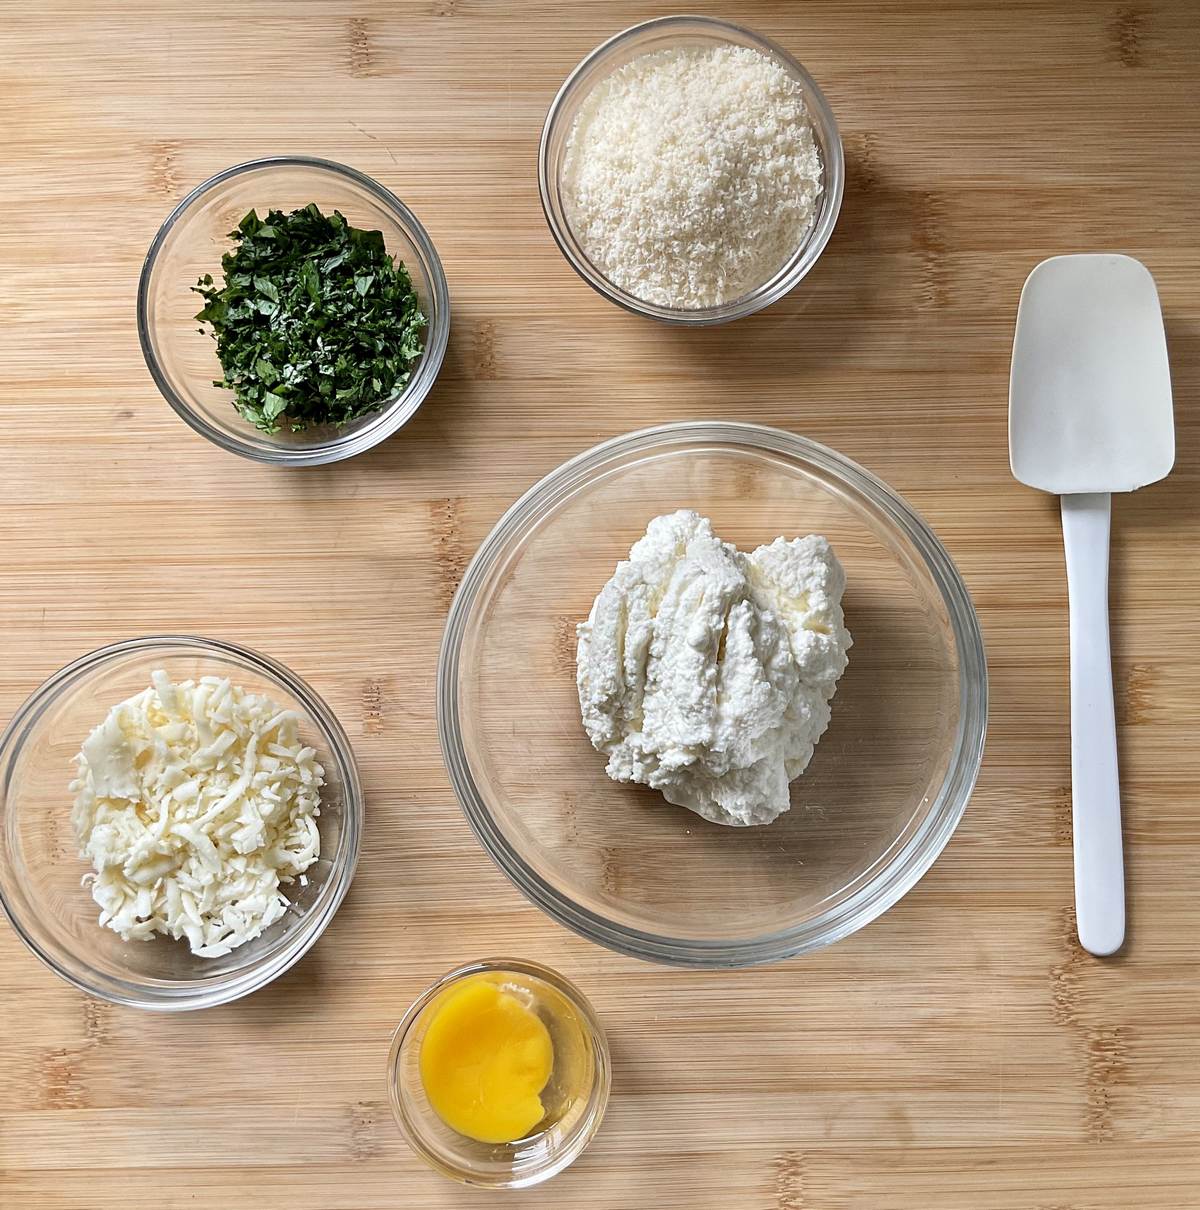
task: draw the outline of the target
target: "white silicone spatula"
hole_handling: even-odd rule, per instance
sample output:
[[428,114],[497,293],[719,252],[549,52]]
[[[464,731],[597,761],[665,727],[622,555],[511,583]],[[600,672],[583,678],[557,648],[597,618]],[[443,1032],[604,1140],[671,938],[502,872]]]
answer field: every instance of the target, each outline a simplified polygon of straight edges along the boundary
[[1062,255],[1039,263],[1025,282],[1019,305],[1010,379],[1009,436],[1012,473],[1023,483],[1060,496],[1069,596],[1071,688],[1072,816],[1077,924],[1080,943],[1093,954],[1109,955],[1123,944],[1125,925],[1123,858],[1107,603],[1110,493],[1131,491],[1166,476],[1175,461],[1172,399],[1162,316],[1153,278],[1143,264],[1124,255]]

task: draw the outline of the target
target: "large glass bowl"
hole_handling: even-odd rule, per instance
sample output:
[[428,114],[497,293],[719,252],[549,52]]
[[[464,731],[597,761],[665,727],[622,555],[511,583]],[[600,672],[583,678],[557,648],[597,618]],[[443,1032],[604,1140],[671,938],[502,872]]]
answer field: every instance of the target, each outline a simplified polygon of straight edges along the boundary
[[[647,21],[622,31],[592,51],[568,76],[547,112],[539,149],[539,188],[543,208],[552,236],[569,264],[584,281],[605,298],[628,311],[673,325],[705,326],[729,322],[761,310],[789,293],[812,269],[831,236],[841,206],[844,184],[844,153],[833,112],[812,76],[782,47],[752,30],[720,19],[696,16],[670,16]],[[639,298],[614,284],[592,263],[571,226],[564,171],[568,139],[586,99],[600,81],[635,58],[655,51],[690,46],[715,47],[732,45],[752,48],[777,62],[800,86],[824,167],[823,188],[811,226],[786,262],[767,280],[740,297],[710,308],[684,309],[661,306]]]
[[[397,431],[412,417],[433,386],[445,355],[450,327],[449,293],[440,260],[420,221],[395,195],[366,175],[336,162],[306,157],[270,157],[233,166],[202,183],[176,206],[155,237],[144,262],[138,289],[137,318],[141,348],[153,380],[171,407],[195,430],[226,450],[269,464],[291,466],[327,464],[363,452]],[[423,353],[403,391],[380,401],[379,409],[343,427],[319,426],[295,434],[286,428],[272,435],[259,432],[235,410],[233,391],[212,384],[223,376],[211,332],[194,318],[204,301],[190,290],[205,273],[221,283],[221,256],[233,245],[229,235],[251,208],[264,218],[269,209],[296,210],[314,201],[326,214],[339,209],[354,227],[382,231],[386,250],[406,265],[427,321]]]
[[[449,616],[438,675],[438,728],[451,780],[479,841],[516,885],[552,917],[598,943],[637,957],[696,967],[726,967],[779,960],[843,938],[883,912],[915,884],[947,843],[964,810],[981,761],[986,715],[986,668],[981,636],[970,598],[950,558],[922,519],[887,486],[844,456],[790,433],[746,423],[677,423],[616,438],[576,457],[535,485],[503,516],[469,565]],[[644,787],[612,782],[582,728],[575,682],[575,626],[651,518],[687,506],[711,518],[715,534],[747,551],[776,536],[826,534],[846,569],[845,618],[855,644],[832,705],[832,721],[805,774],[792,784],[792,809],[766,827],[732,828],[711,824]]]
[[[0,905],[24,943],[56,973],[91,995],[127,1006],[162,1011],[197,1009],[225,1003],[263,987],[293,965],[316,941],[335,913],[350,884],[356,866],[364,805],[348,738],[326,705],[299,677],[265,656],[224,642],[185,636],[162,636],[120,642],[80,658],[51,677],[19,709],[0,740]],[[258,938],[215,960],[195,957],[186,942],[164,937],[128,942],[98,923],[99,909],[80,880],[92,865],[80,857],[71,818],[73,795],[67,790],[76,770],[73,760],[82,743],[112,707],[150,684],[152,671],[162,668],[175,681],[209,675],[227,677],[242,688],[265,694],[302,716],[301,735],[316,751],[325,773],[318,824],[321,844],[319,860],[306,871],[307,884],[284,888],[292,904],[286,915]]]

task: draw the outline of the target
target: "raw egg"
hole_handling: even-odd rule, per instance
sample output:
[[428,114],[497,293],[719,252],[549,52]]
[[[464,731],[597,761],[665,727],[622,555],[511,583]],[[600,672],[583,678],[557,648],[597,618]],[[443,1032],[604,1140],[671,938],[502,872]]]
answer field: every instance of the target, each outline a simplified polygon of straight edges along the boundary
[[541,1096],[554,1068],[554,1047],[546,1025],[520,990],[511,990],[485,976],[465,980],[437,1004],[420,1045],[419,1066],[422,1085],[432,1108],[447,1126],[470,1139],[493,1144],[509,1143],[527,1136],[547,1114]]

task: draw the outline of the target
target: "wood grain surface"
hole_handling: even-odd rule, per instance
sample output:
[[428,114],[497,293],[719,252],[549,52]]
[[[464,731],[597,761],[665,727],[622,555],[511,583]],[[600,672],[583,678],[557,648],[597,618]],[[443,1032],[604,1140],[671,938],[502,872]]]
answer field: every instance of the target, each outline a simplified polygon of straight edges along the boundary
[[[618,312],[578,282],[549,239],[536,194],[535,153],[544,111],[566,72],[599,40],[666,5],[472,2],[96,3],[0,6],[0,398],[4,423],[0,507],[0,710],[6,718],[45,676],[80,653],[114,639],[165,630],[206,633],[256,646],[295,668],[327,698],[352,735],[368,796],[366,844],[354,889],[320,945],[270,990],[216,1011],[159,1019],[91,1002],[57,980],[0,927],[0,1205],[7,1209],[247,1206],[341,1210],[479,1206],[488,1198],[427,1172],[392,1127],[383,1079],[389,1034],[411,998],[459,960],[512,951],[554,964],[588,990],[610,1031],[616,1078],[609,1116],[592,1148],[570,1173],[505,1205],[633,1210],[1101,1210],[1200,1207],[1200,805],[1197,801],[1200,389],[1200,9],[1190,0],[1125,3],[727,2],[716,11],[772,34],[805,62],[831,98],[850,164],[843,215],[824,257],[798,292],[759,316],[716,331],[671,331]],[[728,416],[784,426],[835,446],[884,477],[925,513],[963,570],[985,628],[992,679],[991,730],[979,788],[953,841],[920,886],[880,921],[828,951],[768,969],[710,974],[661,970],[596,949],[541,917],[491,865],[463,822],[439,758],[432,708],[436,653],[447,606],[469,556],[508,503],[542,474],[595,441],[651,422]],[[159,222],[190,186],[233,162],[278,151],[326,155],[372,174],[411,204],[441,251],[453,296],[454,328],[442,378],[411,426],[367,456],[325,470],[280,472],[229,456],[186,429],[154,391],[139,353],[132,306],[140,263]],[[1012,482],[1006,460],[1006,386],[1015,305],[1024,276],[1043,256],[1115,249],[1143,258],[1159,282],[1172,361],[1180,455],[1172,477],[1116,504],[1112,595],[1131,927],[1123,955],[1096,962],[1077,948],[1072,922],[1065,587],[1055,503]]]

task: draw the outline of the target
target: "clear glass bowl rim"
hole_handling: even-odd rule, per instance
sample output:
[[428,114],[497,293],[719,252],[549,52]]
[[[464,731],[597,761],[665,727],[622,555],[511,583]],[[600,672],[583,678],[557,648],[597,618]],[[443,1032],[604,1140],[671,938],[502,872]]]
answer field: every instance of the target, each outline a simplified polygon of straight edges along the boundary
[[30,931],[14,911],[0,885],[0,909],[23,944],[53,972],[88,995],[122,1006],[165,1012],[190,1011],[225,1004],[261,989],[289,969],[316,943],[344,899],[354,875],[360,853],[364,808],[357,768],[347,735],[327,705],[299,676],[268,656],[234,643],[192,635],[161,634],[120,641],[82,655],[45,680],[16,711],[0,738],[0,770],[4,778],[4,795],[0,799],[0,827],[7,827],[7,796],[12,760],[45,710],[75,683],[116,657],[182,647],[193,648],[201,655],[216,653],[246,663],[263,674],[278,679],[301,702],[327,738],[345,783],[345,817],[329,883],[319,910],[313,910],[290,944],[271,955],[269,960],[231,973],[220,981],[193,988],[185,984],[157,987],[151,992],[143,984],[107,976],[91,980],[64,966]]
[[[512,1189],[527,1188],[542,1183],[569,1167],[587,1147],[603,1122],[611,1087],[611,1058],[605,1031],[588,997],[573,982],[552,968],[526,959],[488,958],[463,964],[442,975],[413,1002],[393,1033],[388,1060],[389,1100],[394,1118],[406,1141],[431,1168],[454,1180],[479,1187]],[[488,1181],[446,1162],[425,1144],[411,1122],[401,1091],[399,1075],[400,1056],[407,1034],[432,1000],[447,987],[472,975],[487,972],[512,972],[537,978],[555,988],[582,1015],[590,1033],[596,1065],[593,1104],[580,1132],[543,1167],[507,1181]]]
[[[803,65],[781,45],[750,28],[719,18],[701,15],[679,14],[650,19],[621,30],[591,51],[568,75],[548,108],[539,145],[538,160],[539,197],[549,229],[561,253],[580,278],[602,296],[628,312],[669,324],[700,327],[726,323],[758,312],[785,296],[812,270],[833,233],[842,203],[845,175],[844,152],[835,116],[823,92]],[[615,51],[658,30],[703,26],[716,37],[727,39],[732,35],[755,44],[760,50],[781,60],[792,74],[800,80],[822,148],[827,201],[818,220],[805,241],[785,266],[766,282],[736,300],[717,306],[692,310],[656,306],[623,291],[577,255],[556,217],[550,194],[560,188],[557,181],[552,183],[549,165],[549,142],[567,104],[586,73]]]
[[[973,603],[957,568],[935,534],[912,506],[872,473],[829,447],[781,429],[741,422],[685,421],[640,430],[605,441],[573,457],[532,486],[504,513],[469,563],[451,606],[439,658],[437,715],[439,739],[450,780],[471,828],[489,856],[528,899],[556,921],[592,941],[625,955],[663,964],[697,968],[730,968],[777,962],[828,945],[860,929],[891,907],[919,881],[945,847],[962,817],[979,772],[986,734],[988,684],[984,643]],[[515,536],[591,480],[597,471],[620,456],[685,445],[701,447],[718,443],[799,457],[864,496],[890,519],[918,552],[942,596],[953,633],[958,660],[959,712],[951,760],[938,795],[920,826],[876,877],[840,904],[798,926],[758,936],[727,940],[676,938],[619,925],[577,903],[542,879],[508,843],[474,781],[462,741],[458,698],[459,656],[469,617],[494,564]]]
[[[449,291],[442,263],[426,230],[411,210],[390,190],[357,169],[323,158],[304,156],[269,156],[242,162],[227,168],[200,183],[175,206],[157,232],[146,255],[139,278],[136,307],[139,342],[148,371],[158,389],[171,407],[191,428],[222,448],[249,459],[274,465],[301,466],[325,465],[365,452],[406,425],[432,389],[446,354],[451,320]],[[162,369],[154,347],[149,309],[149,285],[158,256],[170,232],[199,199],[216,187],[242,174],[278,167],[296,167],[331,173],[363,188],[394,217],[417,248],[430,280],[432,295],[425,350],[416,372],[402,393],[382,408],[375,420],[357,432],[307,446],[270,448],[233,437],[212,425],[179,395]]]

